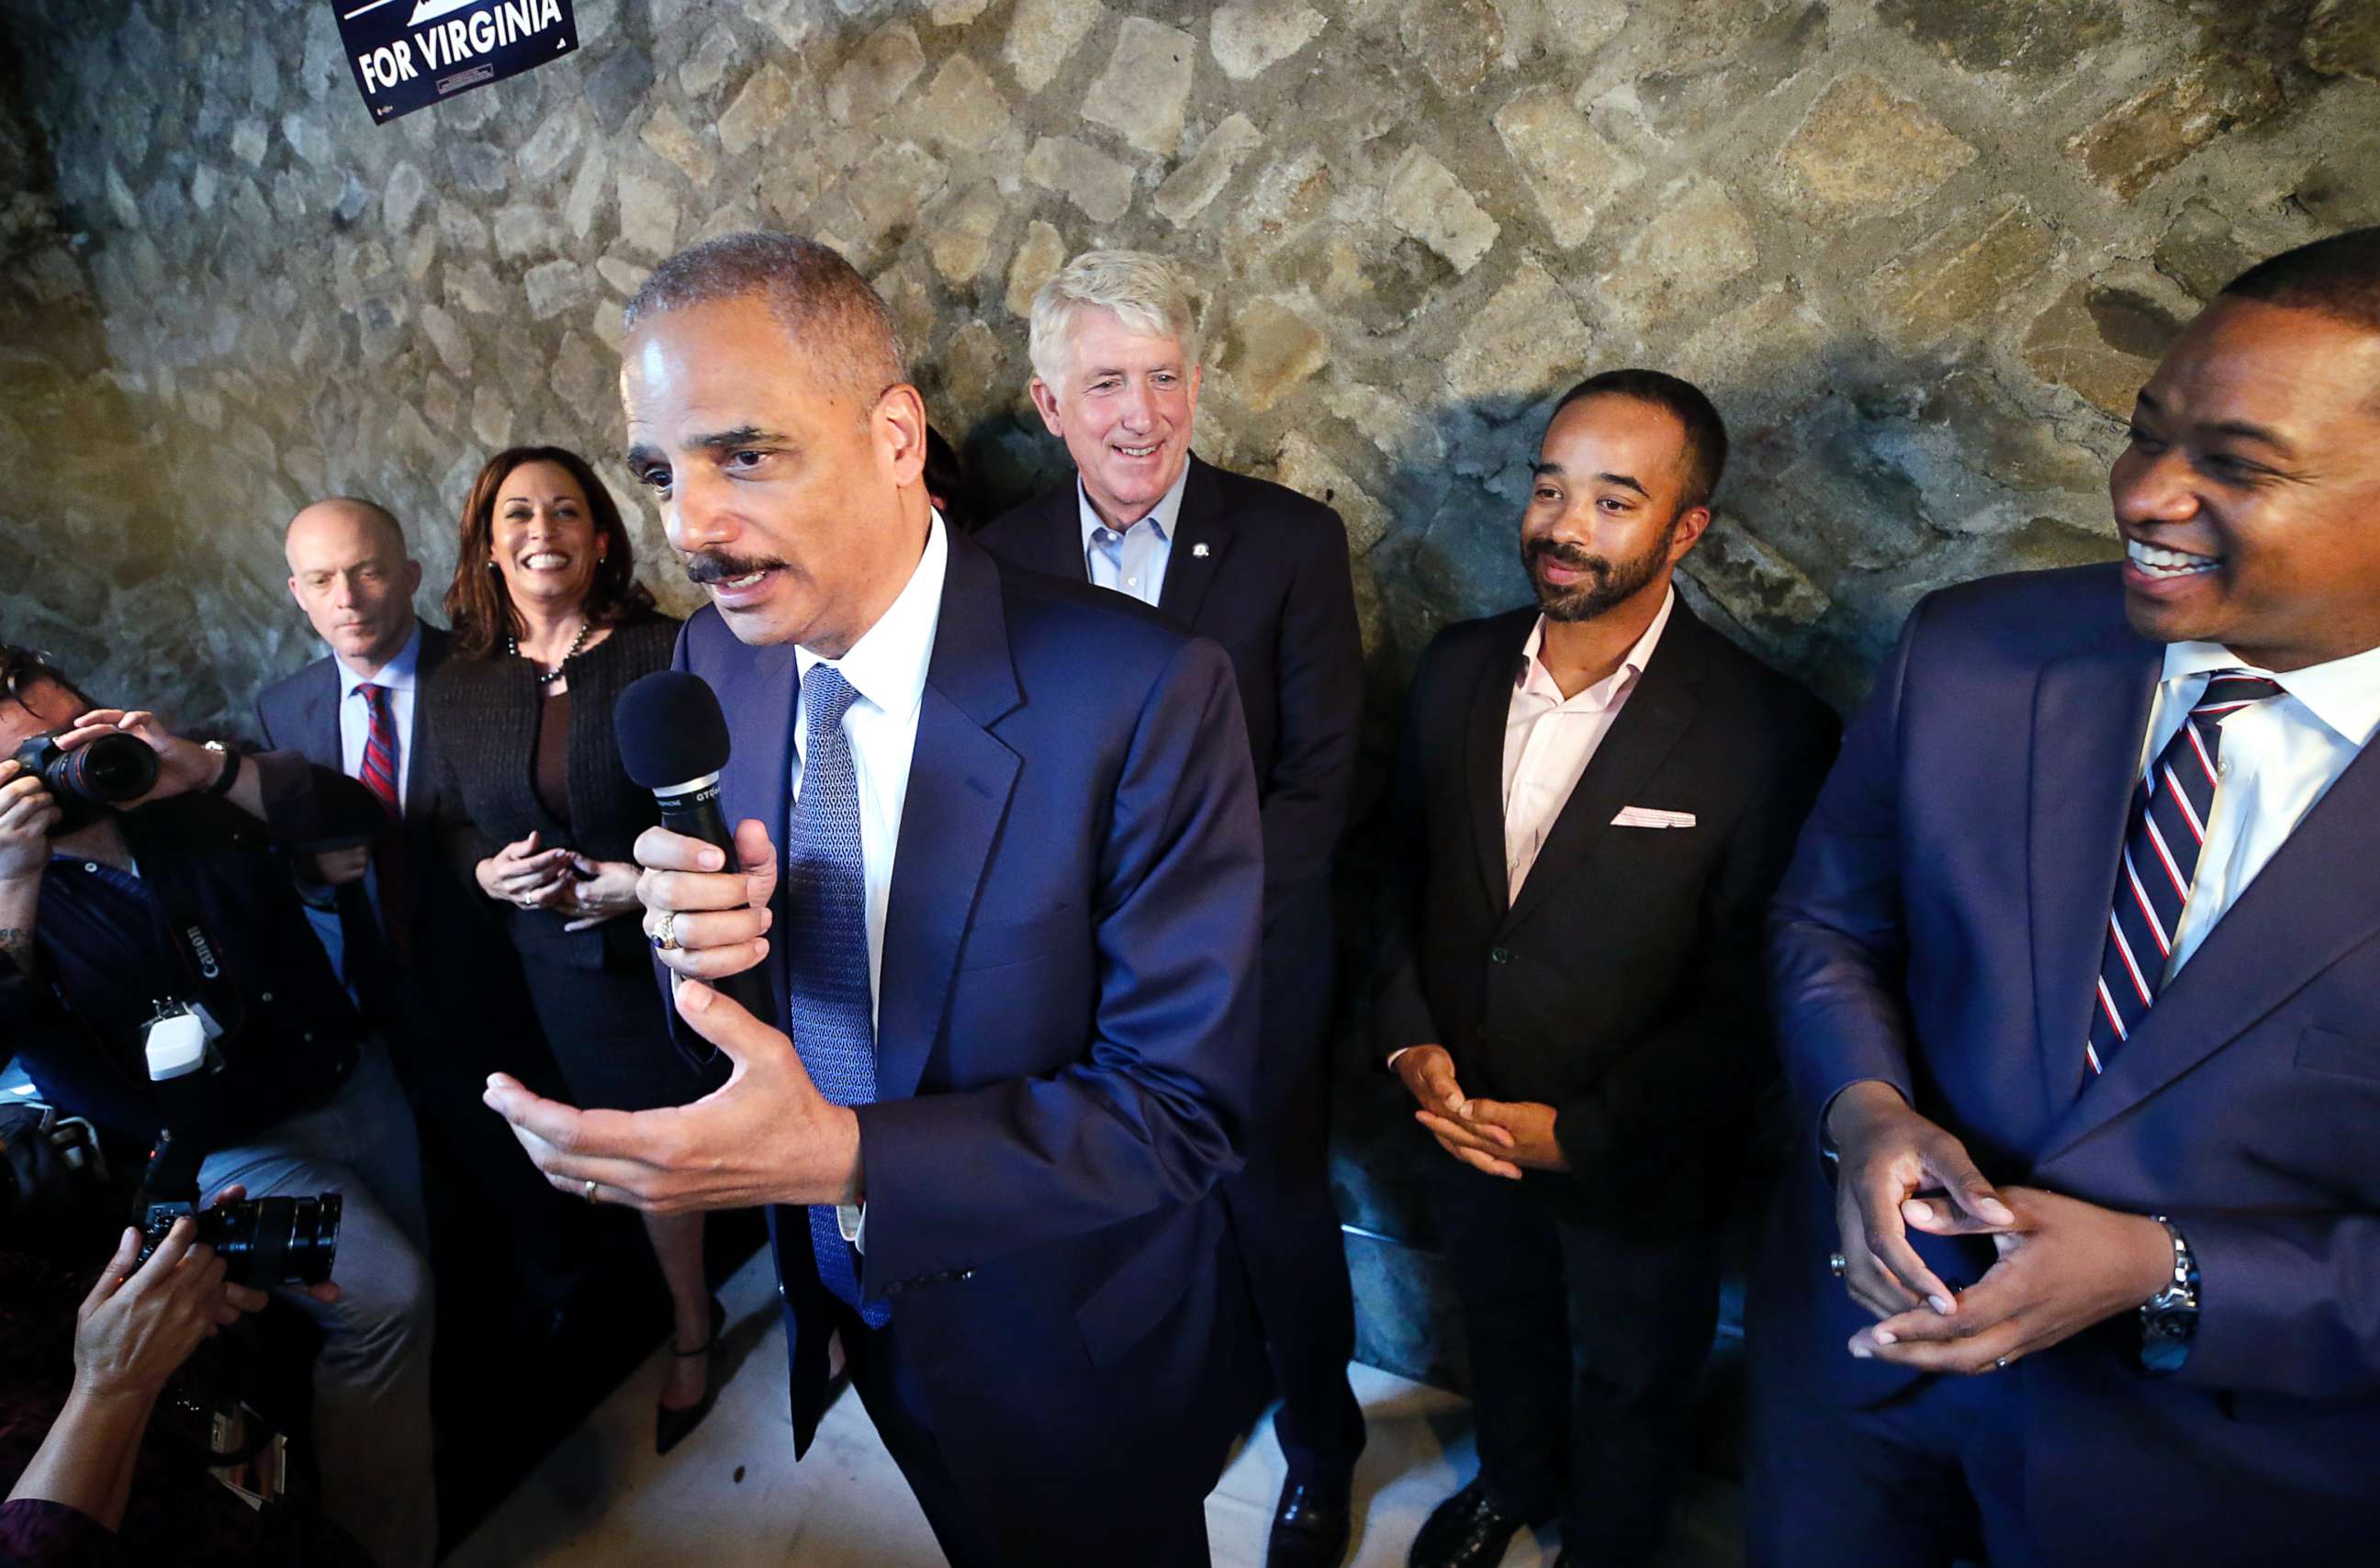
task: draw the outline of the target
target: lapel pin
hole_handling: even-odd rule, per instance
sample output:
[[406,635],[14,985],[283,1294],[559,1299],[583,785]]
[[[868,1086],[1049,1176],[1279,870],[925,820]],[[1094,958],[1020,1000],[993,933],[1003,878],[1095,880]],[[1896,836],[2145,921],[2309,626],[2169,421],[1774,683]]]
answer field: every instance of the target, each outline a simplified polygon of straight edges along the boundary
[[1193,554],[1195,558],[1208,558],[1210,554],[1210,549],[1208,543],[1201,541],[1194,544]]

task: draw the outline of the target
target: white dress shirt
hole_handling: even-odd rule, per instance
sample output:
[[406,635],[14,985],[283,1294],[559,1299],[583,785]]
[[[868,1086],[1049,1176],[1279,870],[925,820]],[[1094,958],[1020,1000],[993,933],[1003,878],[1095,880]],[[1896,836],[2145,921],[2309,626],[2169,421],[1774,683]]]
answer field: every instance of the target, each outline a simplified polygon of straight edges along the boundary
[[1676,596],[1671,587],[1649,626],[1612,675],[1566,699],[1540,659],[1546,624],[1542,614],[1527,638],[1508,705],[1502,756],[1503,840],[1508,879],[1508,900],[1515,900],[1556,820],[1635,687],[1670,617]]
[[[881,617],[838,660],[826,661],[804,649],[796,649],[797,677],[822,662],[832,664],[858,695],[842,721],[854,762],[859,807],[872,1018],[880,1015],[880,979],[885,920],[920,711],[939,620],[949,554],[944,524],[938,512],[932,517],[925,550],[908,582]],[[799,799],[807,737],[797,694],[790,798]],[[841,1205],[837,1216],[845,1240],[864,1248],[864,1206]]]
[[2168,645],[2139,765],[2142,778],[2204,693],[2212,672],[2239,668],[2275,680],[2286,692],[2232,712],[2222,720],[2216,789],[2192,882],[2165,973],[2168,981],[2192,955],[2208,933],[2380,727],[2380,648],[2283,674],[2256,669],[2219,645],[2181,641]]
[[359,675],[334,654],[333,662],[340,680],[339,717],[342,772],[359,780],[370,731],[370,703],[357,689],[364,684],[375,684],[388,689],[396,754],[393,760],[400,811],[407,799],[413,748],[411,740],[422,626],[417,617],[407,638],[399,651],[370,675]]
[[1120,532],[1107,525],[1091,504],[1077,475],[1078,512],[1083,537],[1087,575],[1093,585],[1126,593],[1153,607],[1159,605],[1189,470],[1186,458],[1181,473],[1146,515]]

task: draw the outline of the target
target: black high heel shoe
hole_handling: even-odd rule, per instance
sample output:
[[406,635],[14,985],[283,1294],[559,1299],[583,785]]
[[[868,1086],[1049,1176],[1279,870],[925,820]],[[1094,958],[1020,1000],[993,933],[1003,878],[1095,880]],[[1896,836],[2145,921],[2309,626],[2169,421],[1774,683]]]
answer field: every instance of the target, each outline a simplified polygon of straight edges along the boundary
[[705,1392],[698,1404],[685,1407],[657,1406],[656,1453],[664,1456],[698,1427],[715,1404],[719,1391],[714,1378],[718,1350],[725,1323],[723,1305],[714,1298],[711,1303],[711,1332],[706,1343],[691,1349],[681,1349],[672,1341],[672,1355],[679,1358],[702,1355],[711,1359],[706,1369]]

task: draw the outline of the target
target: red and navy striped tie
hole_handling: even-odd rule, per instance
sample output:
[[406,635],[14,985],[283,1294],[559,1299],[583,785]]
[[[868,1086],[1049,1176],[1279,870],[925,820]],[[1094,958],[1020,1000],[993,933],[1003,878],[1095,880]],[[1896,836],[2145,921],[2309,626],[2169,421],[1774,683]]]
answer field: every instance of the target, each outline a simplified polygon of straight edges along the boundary
[[388,689],[374,683],[361,683],[355,688],[368,701],[369,729],[359,777],[392,817],[401,817],[401,804],[396,781],[395,728]]
[[2088,1078],[2098,1075],[2151,1007],[2162,981],[2195,874],[2219,780],[2222,723],[2227,715],[2283,692],[2272,679],[2228,669],[2216,674],[2134,793],[2085,1052]]

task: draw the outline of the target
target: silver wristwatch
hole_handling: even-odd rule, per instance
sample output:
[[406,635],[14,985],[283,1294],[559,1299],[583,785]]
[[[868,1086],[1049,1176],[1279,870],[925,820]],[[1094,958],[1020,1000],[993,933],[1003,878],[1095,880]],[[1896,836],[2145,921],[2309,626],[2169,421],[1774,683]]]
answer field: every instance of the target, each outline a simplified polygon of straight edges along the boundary
[[2168,1218],[2161,1214],[2151,1216],[2165,1229],[2173,1251],[2173,1271],[2165,1286],[2138,1308],[2142,1337],[2141,1356],[2143,1367],[2153,1373],[2165,1374],[2179,1370],[2189,1355],[2200,1315],[2200,1276],[2194,1257],[2185,1238]]

